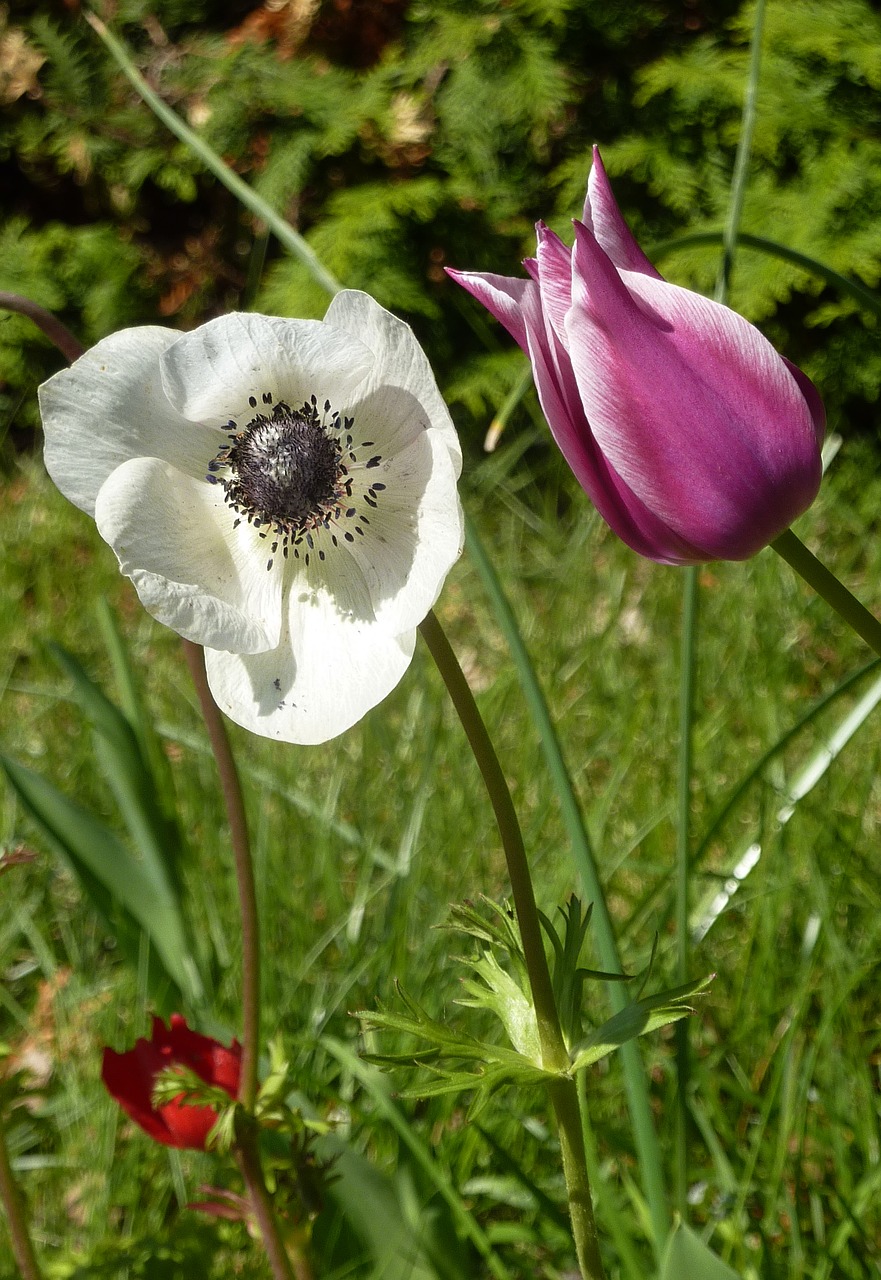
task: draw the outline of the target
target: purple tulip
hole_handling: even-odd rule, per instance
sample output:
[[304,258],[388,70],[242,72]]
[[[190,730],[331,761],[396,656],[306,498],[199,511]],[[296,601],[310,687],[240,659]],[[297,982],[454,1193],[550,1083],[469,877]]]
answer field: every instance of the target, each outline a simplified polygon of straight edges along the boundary
[[537,258],[524,261],[530,279],[516,279],[488,273],[449,272],[505,326],[530,359],[541,405],[554,437],[580,483],[613,531],[637,553],[663,564],[748,559],[784,531],[812,503],[820,484],[825,415],[820,398],[810,379],[777,352],[755,327],[726,307],[663,280],[639,248],[616,203],[596,147],[582,221],[575,221],[575,245],[571,250],[542,223],[537,224]]

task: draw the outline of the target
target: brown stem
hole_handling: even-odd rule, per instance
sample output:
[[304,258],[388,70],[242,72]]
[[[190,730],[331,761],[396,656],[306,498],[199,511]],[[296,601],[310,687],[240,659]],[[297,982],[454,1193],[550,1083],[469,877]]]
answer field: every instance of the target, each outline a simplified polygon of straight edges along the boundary
[[223,718],[208,686],[203,647],[183,638],[184,652],[199,700],[218,770],[227,813],[239,895],[242,930],[242,1057],[239,1099],[247,1113],[252,1113],[257,1093],[257,1078],[260,1038],[260,958],[259,927],[252,857],[241,784]]
[[0,1200],[6,1213],[11,1238],[13,1254],[23,1280],[44,1280],[42,1275],[28,1230],[24,1202],[13,1174],[7,1148],[3,1123],[0,1117]]
[[301,1255],[294,1267],[287,1252],[264,1180],[255,1135],[248,1131],[240,1135],[235,1149],[239,1165],[248,1193],[275,1280],[312,1280],[312,1271],[306,1259]]
[[13,293],[0,291],[0,308],[24,315],[33,321],[46,335],[70,363],[81,357],[86,349],[72,333],[48,310],[28,299]]

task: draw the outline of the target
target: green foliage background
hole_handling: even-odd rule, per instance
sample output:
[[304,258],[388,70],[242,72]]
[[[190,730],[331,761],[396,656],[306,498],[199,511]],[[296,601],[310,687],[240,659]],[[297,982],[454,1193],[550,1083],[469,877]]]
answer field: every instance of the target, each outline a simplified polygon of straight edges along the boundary
[[[600,142],[622,206],[645,246],[723,223],[738,133],[753,7],[730,0],[297,0],[276,4],[120,0],[97,8],[126,40],[151,84],[312,243],[335,273],[410,319],[428,350],[459,425],[474,447],[523,366],[510,341],[442,272],[445,264],[517,273],[541,216],[563,234],[581,207],[592,141]],[[698,886],[712,896],[743,837],[766,849],[756,872],[701,946],[695,963],[720,975],[694,1027],[695,1221],[748,1280],[803,1276],[864,1280],[881,1255],[877,1008],[879,748],[870,735],[822,781],[787,827],[776,821],[786,782],[837,725],[837,706],[776,758],[711,847]],[[236,735],[255,831],[266,931],[266,1022],[291,1038],[304,1091],[340,1118],[395,1185],[416,1239],[451,1236],[436,1195],[350,1074],[313,1049],[323,1031],[357,1043],[349,1010],[389,996],[392,975],[434,1008],[455,998],[460,970],[438,925],[449,900],[506,887],[488,812],[435,674],[420,648],[412,673],[380,711],[339,742],[305,753]],[[159,124],[113,67],[76,6],[9,0],[0,19],[0,288],[22,292],[56,311],[86,343],[133,322],[188,327],[234,306],[320,316],[327,299]],[[660,929],[659,976],[671,976],[670,921],[679,576],[638,561],[601,526],[557,457],[530,448],[542,436],[513,423],[509,448],[470,463],[464,488],[525,628],[583,800],[629,968],[643,964]],[[2,1037],[58,1064],[16,1115],[13,1139],[53,1278],[264,1275],[243,1227],[193,1216],[183,1207],[217,1167],[196,1152],[170,1159],[129,1127],[99,1086],[97,1045],[127,1043],[145,1028],[150,1002],[145,977],[119,963],[101,923],[45,854],[1,881]],[[120,614],[173,770],[191,850],[182,874],[219,958],[215,1007],[226,1028],[238,1020],[237,929],[220,798],[175,638],[144,615],[92,526],[20,451],[1,484],[3,748],[116,821],[67,685],[34,638],[56,636],[111,690],[108,660],[86,601],[104,591]],[[881,272],[881,16],[867,0],[769,0],[757,130],[742,228],[783,242],[875,287]],[[706,569],[695,812],[700,831],[748,766],[812,702],[865,660],[859,644],[771,557]],[[534,1095],[507,1094],[487,1135],[436,1099],[407,1119],[521,1276],[564,1276],[571,1264],[554,1144]],[[881,371],[875,321],[805,272],[743,249],[731,299],[819,381],[836,429],[871,430]],[[574,886],[565,835],[500,634],[467,557],[452,573],[440,607],[510,772],[547,910]],[[881,551],[868,536],[881,496],[869,444],[849,441],[801,530],[848,582],[876,603]],[[591,1077],[601,1222],[628,1280],[652,1269],[619,1068]],[[0,314],[0,433],[12,447],[37,443],[35,387],[61,360],[26,320]],[[645,1049],[662,1146],[672,1149],[675,1090],[670,1044],[659,1036]],[[395,1276],[374,1259],[345,1257],[334,1203],[319,1223],[329,1276]],[[710,289],[719,251],[689,248],[663,257],[670,279]],[[2,835],[40,845],[10,796],[3,795]],[[12,1276],[0,1239],[0,1277]]]
[[[255,9],[244,3],[120,2],[96,6],[130,44],[147,79],[274,207],[300,229],[343,282],[366,290],[413,322],[464,425],[484,423],[517,378],[518,358],[511,345],[443,275],[445,264],[517,273],[540,216],[567,235],[568,219],[580,212],[592,142],[601,142],[622,206],[645,244],[723,223],[741,112],[753,5],[721,0],[292,0]],[[58,312],[87,344],[128,323],[157,322],[185,328],[234,306],[295,315],[322,315],[327,300],[300,265],[284,257],[234,201],[138,102],[77,9],[12,0],[0,38],[0,191],[0,288],[18,290]],[[758,122],[742,229],[780,240],[874,286],[881,273],[881,17],[867,0],[770,2]],[[873,321],[806,272],[745,249],[738,263],[731,300],[818,380],[834,420],[866,427],[881,383],[881,356]],[[37,422],[33,390],[59,359],[24,320],[5,316],[0,324],[0,422],[28,429]],[[710,288],[717,268],[718,251],[703,247],[665,256],[664,271],[680,283]]]

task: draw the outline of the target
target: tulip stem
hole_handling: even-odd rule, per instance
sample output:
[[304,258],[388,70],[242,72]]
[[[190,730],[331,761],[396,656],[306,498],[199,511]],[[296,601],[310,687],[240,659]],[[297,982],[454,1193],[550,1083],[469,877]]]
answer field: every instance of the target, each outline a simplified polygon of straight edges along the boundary
[[548,1071],[560,1073],[548,1088],[559,1132],[572,1229],[579,1265],[585,1280],[604,1280],[605,1274],[601,1258],[590,1190],[578,1096],[574,1078],[568,1074],[570,1060],[561,1029],[522,834],[506,779],[485,725],[454,652],[435,614],[430,611],[419,628],[444,681],[467,737],[490,798],[504,850],[515,905],[539,1033],[543,1065]]
[[223,718],[208,686],[203,647],[183,638],[184,653],[197,694],[220,778],[231,837],[240,906],[242,933],[242,1060],[238,1099],[248,1114],[253,1112],[258,1086],[258,1064],[260,1048],[260,956],[259,925],[251,848],[240,780]]
[[23,1280],[43,1280],[28,1228],[24,1201],[13,1174],[7,1146],[3,1120],[0,1116],[0,1199],[6,1214],[11,1240],[13,1255]]
[[[690,566],[685,571],[683,601],[679,700],[679,735],[677,781],[677,820],[675,909],[678,983],[684,985],[690,980],[690,933],[689,928],[690,882],[691,806],[693,768],[693,738],[699,595],[698,569]],[[675,1141],[676,1165],[675,1193],[677,1210],[683,1218],[687,1215],[688,1159],[688,1089],[690,1064],[688,1018],[676,1025],[675,1044],[677,1075],[676,1134]]]
[[778,537],[770,546],[802,577],[807,584],[831,606],[848,625],[855,632],[864,640],[875,653],[881,656],[881,622],[860,603],[847,589],[808,549],[790,529]]

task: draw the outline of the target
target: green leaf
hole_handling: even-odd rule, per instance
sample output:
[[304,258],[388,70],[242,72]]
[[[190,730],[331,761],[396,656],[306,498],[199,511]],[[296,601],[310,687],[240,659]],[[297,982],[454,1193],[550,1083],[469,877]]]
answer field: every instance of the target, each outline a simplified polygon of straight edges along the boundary
[[483,1007],[494,1013],[502,1023],[515,1050],[537,1066],[541,1065],[542,1058],[537,1020],[532,1002],[511,975],[502,968],[491,951],[486,950],[483,955],[466,961],[483,982],[466,979],[463,984],[469,998],[456,1000],[457,1004],[469,1007]]
[[[321,1044],[346,1072],[366,1090],[379,1114],[395,1131],[418,1169],[447,1205],[458,1233],[472,1244],[481,1256],[484,1272],[499,1280],[512,1280],[511,1274],[494,1249],[487,1235],[460,1195],[450,1176],[391,1098],[387,1083],[381,1074],[358,1058],[349,1047],[330,1037],[322,1037]],[[381,1218],[377,1215],[371,1226],[364,1222],[375,1242],[375,1249],[401,1238],[400,1230],[384,1235]],[[331,1187],[332,1194],[340,1197],[344,1189],[343,1184],[349,1174],[351,1148],[347,1148],[345,1156],[335,1165],[340,1177]],[[347,1201],[345,1209],[354,1218],[371,1203],[373,1195],[365,1195],[356,1202]],[[360,1165],[361,1177],[379,1189],[377,1170],[365,1163]],[[410,1249],[408,1256],[410,1269],[403,1272],[408,1278],[419,1273],[413,1269],[413,1258],[420,1255],[412,1246],[418,1242],[413,1236],[411,1226],[409,1235]],[[384,1211],[388,1227],[394,1227],[395,1206],[390,1201]],[[381,1271],[383,1279],[401,1274],[398,1270]]]
[[[182,840],[176,823],[169,819],[157,799],[158,785],[133,724],[90,678],[74,656],[58,645],[49,644],[50,652],[71,680],[73,696],[93,728],[95,756],[111,788],[137,854],[137,859],[120,843],[124,855],[121,865],[124,880],[126,864],[137,868],[135,883],[150,895],[150,913],[133,911],[161,953],[182,990],[197,1001],[204,994],[198,967],[188,944],[178,864],[182,853]],[[118,889],[110,891],[119,898]],[[129,683],[129,697],[134,695]]]
[[136,735],[129,721],[90,678],[74,656],[55,643],[48,647],[54,658],[71,680],[73,696],[93,728],[95,752],[101,769],[114,793],[120,811],[151,878],[168,896],[176,892],[178,877],[173,843],[176,835],[158,805],[155,794],[155,781],[146,764]]
[[693,1230],[680,1221],[670,1235],[662,1264],[659,1280],[741,1280],[737,1273],[715,1255]]
[[578,1070],[594,1063],[629,1041],[689,1015],[693,1010],[687,1001],[704,990],[712,980],[711,976],[631,1003],[584,1039],[573,1051],[573,1070]]
[[[79,879],[82,886],[130,956],[136,959],[138,951],[136,923],[147,935],[161,959],[166,974],[183,993],[192,994],[194,966],[184,936],[181,920],[166,892],[149,871],[103,823],[67,797],[42,776],[0,754],[0,764],[22,804]],[[119,907],[124,914],[121,921]]]
[[[101,596],[96,605],[98,623],[112,666],[120,708],[135,734],[144,760],[155,783],[156,794],[164,813],[174,828],[174,847],[183,846],[183,840],[175,816],[175,798],[173,790],[170,763],[143,699],[136,672],[113,610],[106,598]],[[176,866],[171,872],[176,875]]]

